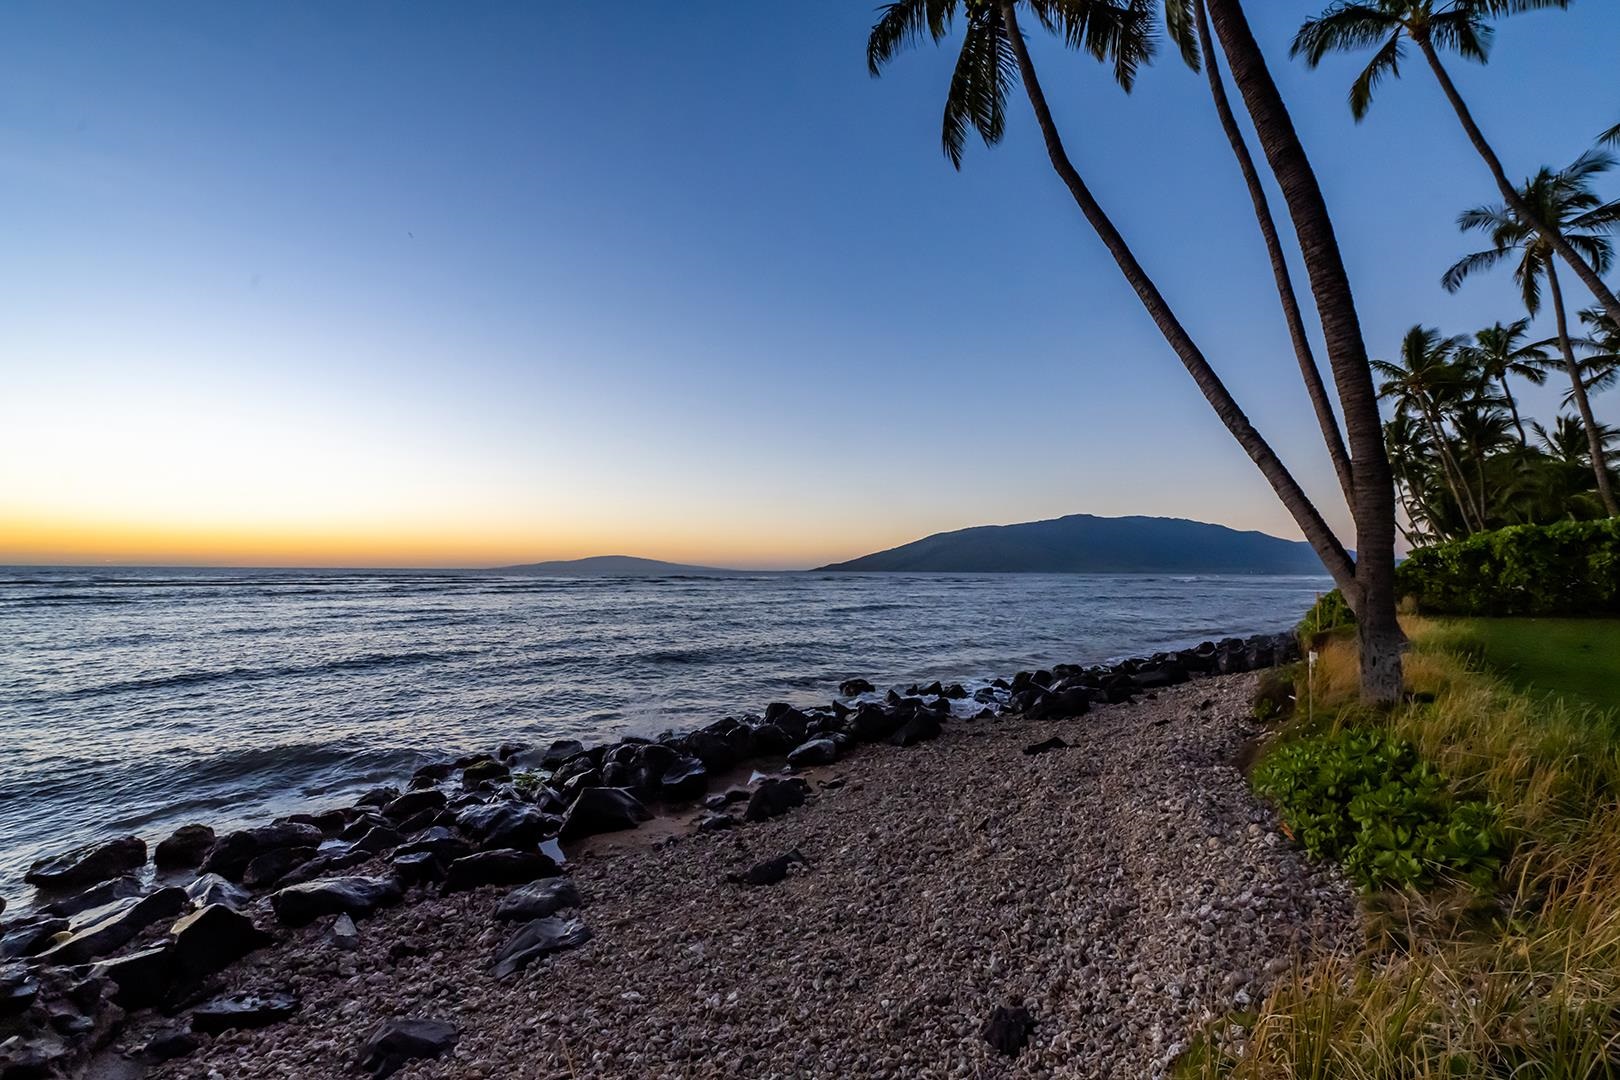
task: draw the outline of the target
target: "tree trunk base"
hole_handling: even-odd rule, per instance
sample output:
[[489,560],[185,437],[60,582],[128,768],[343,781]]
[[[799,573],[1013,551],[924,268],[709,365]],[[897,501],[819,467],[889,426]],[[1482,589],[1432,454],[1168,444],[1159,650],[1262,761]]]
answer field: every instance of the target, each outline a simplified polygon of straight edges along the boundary
[[1380,626],[1367,620],[1358,621],[1359,662],[1361,698],[1362,704],[1378,707],[1388,707],[1399,703],[1403,694],[1403,659],[1407,644],[1405,636],[1398,625]]

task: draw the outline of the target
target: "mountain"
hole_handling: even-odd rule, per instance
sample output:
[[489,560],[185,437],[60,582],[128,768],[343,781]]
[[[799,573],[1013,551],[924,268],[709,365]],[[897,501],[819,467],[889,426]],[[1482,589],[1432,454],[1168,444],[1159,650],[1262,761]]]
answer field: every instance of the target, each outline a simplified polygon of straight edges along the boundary
[[557,576],[634,577],[647,576],[729,576],[747,572],[713,567],[677,564],[663,561],[620,555],[607,555],[570,560],[559,560],[494,568],[492,572],[514,574]]
[[1115,573],[1176,573],[1323,574],[1323,566],[1307,543],[1183,519],[1134,516],[1114,518],[1080,514],[1043,521],[1001,526],[983,526],[936,534],[895,548],[819,568],[824,571]]

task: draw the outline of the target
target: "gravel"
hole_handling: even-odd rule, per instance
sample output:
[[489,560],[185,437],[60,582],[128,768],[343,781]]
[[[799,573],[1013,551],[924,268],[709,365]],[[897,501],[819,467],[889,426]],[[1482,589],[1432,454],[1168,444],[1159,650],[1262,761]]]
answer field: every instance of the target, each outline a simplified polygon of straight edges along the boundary
[[[498,981],[490,971],[495,953],[519,926],[493,918],[504,887],[440,897],[424,892],[360,922],[355,949],[334,948],[326,918],[230,969],[226,990],[294,990],[303,1003],[292,1019],[269,1028],[204,1037],[196,1054],[155,1068],[150,1076],[234,1079],[348,1077],[365,1036],[390,1019],[451,1021],[460,1038],[444,1058],[406,1062],[397,1078],[705,1077],[1156,1077],[1207,1021],[1261,999],[1269,982],[1304,951],[1352,949],[1361,937],[1353,891],[1330,869],[1311,865],[1284,839],[1233,763],[1255,727],[1247,718],[1253,675],[1194,682],[1070,721],[948,721],[943,737],[908,748],[874,747],[810,773],[811,799],[780,818],[697,835],[684,818],[594,840],[569,856],[591,940]],[[1026,1008],[1036,1024],[1019,1056],[1009,1058],[984,1041],[987,1022],[998,1007]],[[748,889],[726,879],[796,849],[804,857],[780,883]],[[1069,745],[1031,757],[1023,748],[1056,735]],[[121,1041],[139,1044],[139,1025]]]

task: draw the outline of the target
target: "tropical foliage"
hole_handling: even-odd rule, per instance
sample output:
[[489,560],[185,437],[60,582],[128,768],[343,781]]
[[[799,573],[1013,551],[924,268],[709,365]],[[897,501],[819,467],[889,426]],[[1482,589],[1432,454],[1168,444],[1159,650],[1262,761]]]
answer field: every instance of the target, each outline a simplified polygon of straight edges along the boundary
[[1620,615],[1620,518],[1595,521],[1512,527],[1414,551],[1398,568],[1400,592],[1413,598],[1424,613],[1501,616]]

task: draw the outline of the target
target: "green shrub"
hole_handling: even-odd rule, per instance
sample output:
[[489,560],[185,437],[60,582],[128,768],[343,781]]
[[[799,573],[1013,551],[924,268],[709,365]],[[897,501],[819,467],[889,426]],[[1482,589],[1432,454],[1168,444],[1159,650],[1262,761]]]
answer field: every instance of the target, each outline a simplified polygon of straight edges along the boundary
[[1355,625],[1355,617],[1340,591],[1335,588],[1318,598],[1296,629],[1296,634],[1305,648],[1319,635]]
[[1263,760],[1254,773],[1255,788],[1275,803],[1285,823],[1312,857],[1340,862],[1354,881],[1366,888],[1427,886],[1442,878],[1465,879],[1482,888],[1490,884],[1500,864],[1501,836],[1499,809],[1483,801],[1455,798],[1444,775],[1420,757],[1412,745],[1375,729],[1348,729],[1289,742]]
[[1397,569],[1397,588],[1402,595],[1414,597],[1423,613],[1493,616],[1620,615],[1620,518],[1594,521],[1514,526],[1414,551]]
[[1272,668],[1262,672],[1258,680],[1252,706],[1252,714],[1258,720],[1265,722],[1289,715],[1293,711],[1296,700],[1295,682],[1299,668],[1297,663],[1278,668]]

